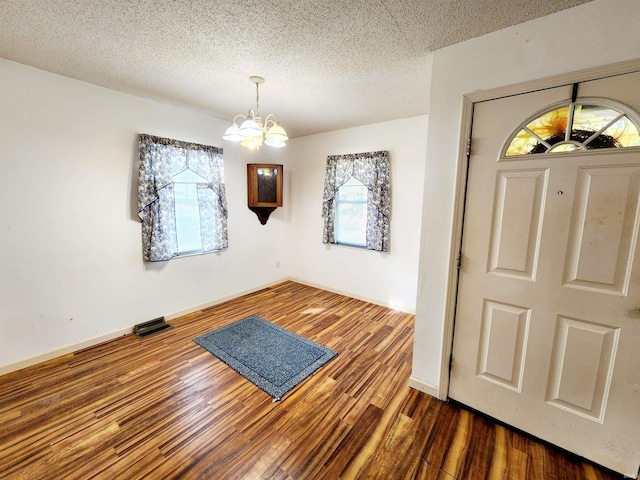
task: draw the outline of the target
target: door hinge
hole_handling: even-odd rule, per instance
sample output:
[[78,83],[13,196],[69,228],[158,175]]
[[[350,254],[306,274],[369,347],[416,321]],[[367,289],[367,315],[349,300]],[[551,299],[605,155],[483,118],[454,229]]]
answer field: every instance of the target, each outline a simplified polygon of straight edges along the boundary
[[462,253],[460,252],[457,257],[456,260],[456,266],[458,270],[460,270],[462,265]]
[[472,140],[470,136],[467,140],[466,149],[466,154],[467,158],[469,158],[471,154],[471,146]]

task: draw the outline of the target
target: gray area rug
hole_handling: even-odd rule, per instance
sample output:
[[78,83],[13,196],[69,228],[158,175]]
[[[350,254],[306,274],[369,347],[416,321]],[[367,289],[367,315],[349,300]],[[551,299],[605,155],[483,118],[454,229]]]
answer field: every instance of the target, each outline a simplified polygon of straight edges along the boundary
[[194,342],[204,348],[271,396],[274,401],[279,401],[288,392],[335,356],[337,352],[289,331],[256,315],[253,315],[195,338]]

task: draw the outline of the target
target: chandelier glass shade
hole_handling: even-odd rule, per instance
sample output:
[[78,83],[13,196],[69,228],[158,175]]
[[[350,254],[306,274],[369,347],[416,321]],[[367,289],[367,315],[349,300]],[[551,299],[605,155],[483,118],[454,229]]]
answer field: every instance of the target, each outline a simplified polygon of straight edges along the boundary
[[251,150],[258,149],[264,144],[273,147],[284,147],[289,138],[286,132],[279,122],[278,117],[274,114],[268,114],[263,121],[259,112],[259,85],[264,83],[264,78],[256,76],[251,76],[250,81],[256,85],[256,110],[250,109],[247,115],[238,114],[234,117],[231,125],[225,132],[222,139],[234,142],[240,142],[241,145]]

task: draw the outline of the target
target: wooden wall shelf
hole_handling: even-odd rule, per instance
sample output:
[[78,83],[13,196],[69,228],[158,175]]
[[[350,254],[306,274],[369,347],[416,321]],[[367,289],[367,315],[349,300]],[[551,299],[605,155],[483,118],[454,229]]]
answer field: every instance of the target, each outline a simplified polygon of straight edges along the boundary
[[248,208],[256,214],[259,220],[262,225],[266,224],[271,213],[278,207],[282,207],[283,189],[283,165],[273,164],[247,164],[247,178]]

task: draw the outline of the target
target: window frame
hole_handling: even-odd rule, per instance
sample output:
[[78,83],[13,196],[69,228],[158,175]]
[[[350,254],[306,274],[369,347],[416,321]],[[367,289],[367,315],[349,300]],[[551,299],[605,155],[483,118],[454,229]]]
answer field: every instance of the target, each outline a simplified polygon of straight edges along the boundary
[[[338,187],[336,194],[335,216],[334,233],[336,244],[340,245],[367,249],[366,231],[367,223],[368,191],[366,185],[352,175],[348,181]],[[364,236],[363,243],[353,243],[345,241],[340,238],[340,229],[341,223],[340,206],[343,205],[364,205],[364,212],[361,219],[362,223],[361,227],[364,227]],[[366,197],[362,200],[345,200],[341,198],[341,189],[346,186],[350,187],[354,186],[361,187],[364,191]],[[350,184],[353,180],[358,183],[356,185]]]

